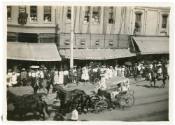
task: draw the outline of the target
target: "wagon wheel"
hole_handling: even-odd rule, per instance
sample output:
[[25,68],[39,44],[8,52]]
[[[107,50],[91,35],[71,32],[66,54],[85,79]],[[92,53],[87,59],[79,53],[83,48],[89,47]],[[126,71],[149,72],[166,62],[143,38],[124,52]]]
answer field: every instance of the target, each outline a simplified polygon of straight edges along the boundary
[[128,93],[130,95],[134,95],[134,90],[128,90],[127,94]]
[[133,95],[126,95],[122,97],[121,97],[119,101],[119,104],[121,108],[128,107],[130,107],[134,105],[135,101],[135,99]]
[[95,103],[95,113],[101,112],[102,111],[106,109],[107,109],[108,105],[108,104],[105,100],[101,100]]
[[90,101],[94,103],[100,100],[100,97],[96,95],[93,95],[93,97],[92,95],[90,99],[92,100]]
[[129,107],[130,107],[134,105],[135,101],[135,99],[133,95],[129,95],[130,96],[127,96],[126,100],[125,100],[128,108]]
[[99,80],[99,78],[95,78],[94,80],[94,84],[96,84]]

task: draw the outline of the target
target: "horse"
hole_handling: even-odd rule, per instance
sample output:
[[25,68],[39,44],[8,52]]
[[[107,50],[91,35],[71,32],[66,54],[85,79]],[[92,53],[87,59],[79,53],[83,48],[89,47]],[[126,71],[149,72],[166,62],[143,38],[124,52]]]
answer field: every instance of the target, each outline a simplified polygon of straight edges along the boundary
[[34,94],[36,94],[40,86],[40,79],[38,78],[31,78],[31,85],[34,91]]
[[43,100],[43,97],[46,95],[41,93],[39,94],[27,94],[20,96],[18,96],[14,94],[8,90],[7,93],[7,100],[8,108],[7,118],[10,120],[17,120],[15,119],[19,118],[19,120],[24,120],[27,113],[33,113],[33,114],[35,117],[38,112],[39,114],[39,118],[41,118],[45,119],[48,115],[48,107],[47,103]]
[[[53,88],[53,92],[55,92],[56,90],[57,94],[56,99],[58,99],[59,97],[60,101],[61,105],[60,104],[60,109],[66,111],[63,113],[67,113],[71,110],[71,106],[74,105],[80,106],[79,105],[83,106],[84,98],[86,95],[86,94],[83,90],[77,89],[76,89],[69,91],[64,90],[61,86],[57,85],[56,84]],[[81,107],[81,110],[83,110],[83,107]]]
[[115,108],[115,106],[114,106],[112,101],[111,98],[111,94],[105,90],[98,89],[97,96],[104,97],[105,97],[106,100],[108,104],[108,108]]

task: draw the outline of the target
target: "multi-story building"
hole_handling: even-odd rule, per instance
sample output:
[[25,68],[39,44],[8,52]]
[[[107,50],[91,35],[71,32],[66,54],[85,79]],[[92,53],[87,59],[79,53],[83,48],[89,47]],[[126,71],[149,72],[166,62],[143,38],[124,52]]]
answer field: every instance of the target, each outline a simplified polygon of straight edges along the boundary
[[[74,59],[83,60],[104,60],[130,57],[136,55],[133,52],[144,54],[168,54],[169,21],[170,7],[162,7],[126,6],[78,6],[74,7],[74,16],[71,15],[71,6],[7,6],[7,27],[8,55],[8,59],[44,61],[61,61],[61,59],[68,59],[70,58],[71,26],[71,17],[74,17]],[[57,45],[58,51],[55,47],[55,43]],[[158,44],[160,48],[156,48]]]

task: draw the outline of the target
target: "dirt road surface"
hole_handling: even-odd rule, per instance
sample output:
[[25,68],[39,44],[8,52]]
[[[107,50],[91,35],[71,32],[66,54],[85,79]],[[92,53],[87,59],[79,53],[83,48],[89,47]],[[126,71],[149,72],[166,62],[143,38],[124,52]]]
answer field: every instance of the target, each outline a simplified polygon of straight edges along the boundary
[[[135,81],[132,79],[130,79],[131,85],[131,89],[134,90],[135,101],[135,105],[133,107],[124,109],[124,110],[117,108],[113,110],[109,111],[109,110],[104,111],[97,114],[95,113],[91,113],[83,114],[79,115],[79,120],[86,121],[168,121],[168,113],[169,109],[168,105],[168,99],[169,95],[168,88],[168,80],[165,88],[160,88],[162,81],[158,81],[157,84],[157,88],[149,87],[149,82],[147,81],[141,80]],[[30,87],[17,87],[13,88],[9,88],[9,90],[18,95],[27,94],[32,93],[32,88]],[[85,84],[82,83],[77,86],[75,85],[70,85],[66,88],[69,89],[80,88],[87,91],[88,90],[90,91],[91,88],[94,88],[93,85],[87,83]],[[55,95],[53,94],[49,94],[47,98],[48,98],[48,103],[52,103],[55,97]]]

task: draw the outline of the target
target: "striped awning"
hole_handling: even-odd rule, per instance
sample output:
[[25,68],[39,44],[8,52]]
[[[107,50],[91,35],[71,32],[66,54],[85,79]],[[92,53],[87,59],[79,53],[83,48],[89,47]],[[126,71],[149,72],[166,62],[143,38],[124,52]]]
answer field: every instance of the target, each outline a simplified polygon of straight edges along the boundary
[[7,59],[19,60],[38,61],[61,61],[61,58],[58,51],[55,43],[29,43],[13,42],[7,42]]
[[[102,60],[113,59],[122,58],[135,56],[136,55],[132,53],[128,50],[130,49],[74,49],[73,52],[73,57],[74,59],[83,60]],[[62,49],[58,52],[60,52],[60,55],[64,58],[70,59],[68,58],[70,58],[70,49]]]
[[169,52],[169,39],[170,38],[161,36],[157,37],[150,37],[144,36],[146,37],[133,37],[133,38],[137,45],[139,50],[138,51],[142,54],[168,54]]

